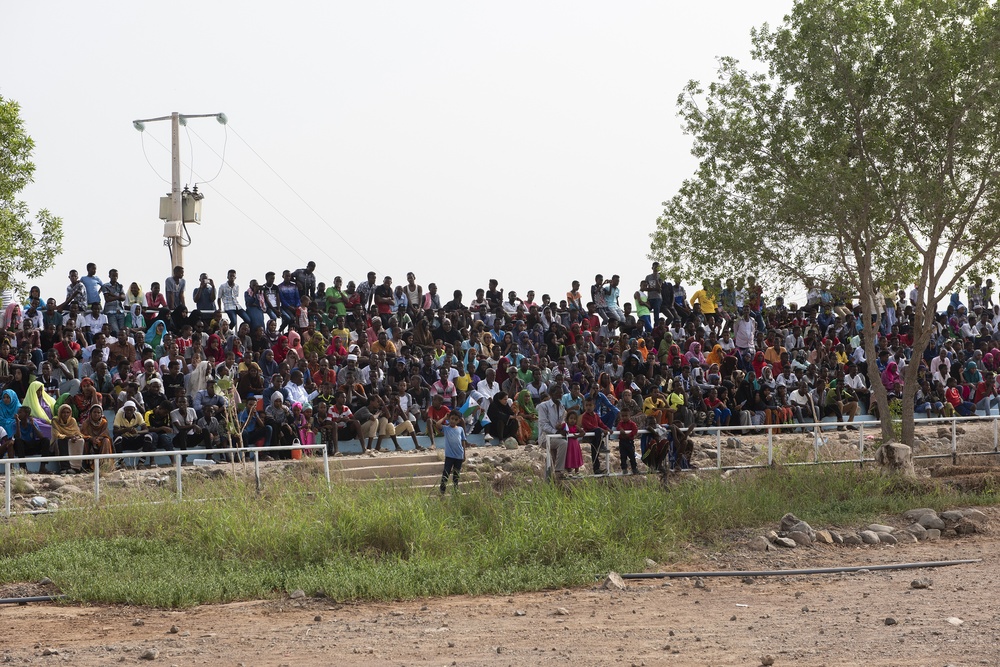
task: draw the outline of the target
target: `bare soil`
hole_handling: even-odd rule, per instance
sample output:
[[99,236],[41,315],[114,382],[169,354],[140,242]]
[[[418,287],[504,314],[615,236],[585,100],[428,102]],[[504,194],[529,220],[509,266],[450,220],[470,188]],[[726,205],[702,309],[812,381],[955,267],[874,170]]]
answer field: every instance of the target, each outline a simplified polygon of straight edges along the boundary
[[[592,587],[505,596],[453,597],[382,604],[339,604],[327,599],[275,600],[204,606],[179,611],[142,608],[45,604],[0,607],[3,638],[0,661],[14,663],[96,665],[147,663],[140,656],[150,648],[159,652],[153,664],[188,665],[544,665],[760,665],[762,656],[773,655],[775,665],[1000,665],[1000,539],[994,532],[932,542],[869,547],[822,546],[756,554],[741,546],[723,554],[692,545],[688,562],[670,567],[672,571],[781,569],[981,558],[983,562],[946,568],[808,576],[705,578],[703,589],[690,579],[628,581],[627,591],[604,590],[598,580]],[[1,595],[50,593],[34,584],[6,586]],[[931,589],[913,590],[909,583],[922,576],[933,580]],[[742,545],[760,530],[729,535],[734,545]],[[993,526],[1000,524],[1000,510],[986,508]],[[885,517],[886,522],[902,525],[901,517]]]

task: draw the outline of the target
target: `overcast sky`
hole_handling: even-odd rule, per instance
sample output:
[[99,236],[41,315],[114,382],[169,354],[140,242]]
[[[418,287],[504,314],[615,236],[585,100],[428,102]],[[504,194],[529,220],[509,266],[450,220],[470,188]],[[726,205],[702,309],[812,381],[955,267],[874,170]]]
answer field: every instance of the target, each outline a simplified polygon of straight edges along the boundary
[[183,183],[215,180],[202,187],[204,225],[190,226],[193,243],[184,253],[190,288],[200,270],[223,282],[227,268],[237,269],[239,284],[315,260],[319,280],[362,280],[369,269],[403,283],[408,270],[425,286],[433,280],[446,295],[462,288],[466,301],[493,276],[523,297],[528,288],[560,299],[574,277],[587,287],[596,273],[621,274],[623,293],[630,295],[648,269],[649,236],[665,201],[695,166],[675,112],[675,99],[687,79],[710,80],[720,54],[748,60],[750,27],[781,21],[792,1],[642,2],[266,2],[184,4],[47,2],[7,3],[0,51],[0,95],[19,102],[28,131],[35,140],[36,182],[23,193],[32,208],[46,207],[65,220],[65,247],[54,268],[37,281],[45,295],[64,296],[68,270],[95,261],[102,279],[115,266],[123,283],[161,281],[170,273],[157,199],[169,190],[169,164],[170,123],[148,123],[144,141],[131,121],[171,113],[227,113],[229,131],[211,119],[192,120],[181,136]]

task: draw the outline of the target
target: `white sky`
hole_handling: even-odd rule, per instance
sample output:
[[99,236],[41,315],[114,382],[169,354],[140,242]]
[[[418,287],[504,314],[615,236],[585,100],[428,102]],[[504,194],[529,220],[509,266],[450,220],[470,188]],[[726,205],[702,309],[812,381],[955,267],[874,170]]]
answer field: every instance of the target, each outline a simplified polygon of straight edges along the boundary
[[[153,138],[169,146],[169,123],[147,124],[145,149],[156,171],[148,166],[131,120],[170,114],[226,112],[230,120],[225,168],[204,190],[203,226],[192,226],[193,245],[184,252],[190,291],[200,270],[223,282],[227,268],[237,268],[239,284],[315,260],[319,279],[329,284],[335,274],[360,282],[370,268],[400,284],[411,269],[421,284],[436,282],[444,296],[462,288],[466,301],[493,276],[523,297],[528,288],[560,298],[575,277],[587,288],[596,273],[621,274],[623,294],[631,295],[648,268],[649,237],[662,206],[695,167],[675,112],[675,100],[687,79],[712,79],[717,55],[732,55],[747,62],[750,27],[780,21],[792,0],[680,2],[303,2],[278,4],[256,1],[185,4],[62,1],[7,3],[0,49],[0,95],[20,102],[28,131],[36,142],[36,181],[23,195],[33,208],[46,207],[65,220],[65,253],[38,283],[44,295],[64,296],[67,272],[94,260],[103,279],[113,265],[124,283],[162,281],[170,273],[157,200],[169,190],[170,156]],[[198,136],[181,131],[182,158],[205,180],[217,174],[221,161]],[[188,126],[221,153],[226,130],[210,118]],[[326,220],[325,224],[235,136],[234,129]]]

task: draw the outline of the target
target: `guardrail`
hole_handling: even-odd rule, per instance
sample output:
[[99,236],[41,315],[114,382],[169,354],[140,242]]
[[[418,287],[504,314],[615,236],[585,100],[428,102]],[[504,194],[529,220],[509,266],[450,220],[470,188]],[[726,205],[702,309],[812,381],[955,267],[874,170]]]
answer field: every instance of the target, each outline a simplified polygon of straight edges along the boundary
[[14,513],[12,509],[12,472],[15,465],[34,463],[41,463],[42,467],[51,462],[62,463],[62,462],[93,461],[94,502],[99,504],[101,495],[101,470],[100,461],[149,457],[159,458],[163,457],[172,458],[176,481],[176,496],[178,501],[183,499],[182,460],[186,456],[223,454],[252,456],[257,487],[260,488],[260,456],[265,453],[298,450],[322,450],[324,474],[329,488],[331,487],[331,480],[328,451],[325,444],[295,444],[279,446],[176,450],[163,452],[129,452],[67,456],[28,457],[9,459],[0,459],[0,464],[4,464],[5,492],[4,516],[10,518]]
[[[805,465],[846,464],[856,463],[861,467],[867,462],[874,462],[875,458],[865,458],[865,427],[881,432],[881,424],[877,421],[859,421],[849,422],[822,421],[806,423],[695,427],[687,430],[690,435],[700,434],[715,435],[716,466],[702,469],[713,470],[756,469],[770,467],[774,460],[774,431],[799,429],[812,434],[814,443],[814,461],[785,463],[790,466]],[[767,464],[722,466],[722,433],[767,429]],[[947,454],[936,454],[914,455],[914,459],[952,458],[953,464],[957,464],[957,428],[959,422],[977,422],[992,421],[994,450],[962,453],[967,456],[1000,455],[1000,429],[1000,414],[983,416],[923,418],[914,420],[916,425],[929,425],[937,423],[951,424],[951,452]],[[859,455],[857,459],[849,459],[820,461],[820,451],[825,442],[822,436],[824,430],[831,430],[843,427],[858,430],[858,441]],[[549,480],[553,468],[550,438],[555,437],[565,437],[557,434],[546,434],[545,439],[545,476]],[[605,469],[610,475],[610,446],[605,456]],[[580,438],[601,433],[594,431],[579,434]],[[638,434],[649,433],[647,429],[639,429]],[[620,430],[612,430],[608,435],[619,434]],[[894,419],[894,423],[900,423],[901,419]]]

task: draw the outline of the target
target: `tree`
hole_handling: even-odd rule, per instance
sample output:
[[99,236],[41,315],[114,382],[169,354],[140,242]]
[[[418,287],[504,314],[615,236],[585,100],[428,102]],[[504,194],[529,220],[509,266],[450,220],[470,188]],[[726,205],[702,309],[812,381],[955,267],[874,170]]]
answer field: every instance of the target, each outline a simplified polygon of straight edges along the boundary
[[747,72],[733,58],[721,58],[717,78],[706,89],[692,80],[677,100],[684,127],[694,138],[693,154],[700,160],[697,171],[668,202],[653,234],[650,256],[688,276],[716,272],[765,274],[773,286],[786,287],[793,281],[823,280],[842,285],[860,298],[869,375],[882,420],[883,440],[893,439],[886,395],[875,365],[877,295],[886,287],[914,281],[921,297],[914,327],[914,363],[907,366],[903,399],[903,440],[911,441],[918,360],[928,347],[937,307],[967,271],[991,262],[1000,241],[998,177],[1000,172],[1000,16],[989,0],[798,0],[779,28],[752,30],[752,56],[761,69]]
[[25,130],[18,103],[0,97],[0,290],[23,288],[25,278],[33,278],[42,274],[52,266],[56,257],[62,252],[63,231],[61,218],[54,216],[46,209],[41,209],[32,217],[27,203],[17,198],[22,190],[33,181],[35,166],[31,160],[34,143]]

